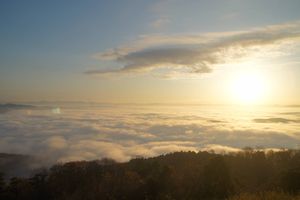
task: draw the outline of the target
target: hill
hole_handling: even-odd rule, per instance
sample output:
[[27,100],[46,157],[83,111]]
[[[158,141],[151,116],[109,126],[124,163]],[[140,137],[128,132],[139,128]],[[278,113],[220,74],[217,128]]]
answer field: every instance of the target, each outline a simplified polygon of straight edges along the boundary
[[109,159],[105,159],[93,161],[81,161],[57,164],[46,170],[41,171],[29,178],[13,178],[8,182],[1,181],[1,199],[99,199],[168,199],[229,199],[233,200],[268,199],[299,199],[300,185],[300,152],[296,150],[281,151],[277,152],[270,151],[266,152],[248,149],[241,152],[221,155],[210,152],[178,152],[151,158],[137,158],[125,163],[118,163]]

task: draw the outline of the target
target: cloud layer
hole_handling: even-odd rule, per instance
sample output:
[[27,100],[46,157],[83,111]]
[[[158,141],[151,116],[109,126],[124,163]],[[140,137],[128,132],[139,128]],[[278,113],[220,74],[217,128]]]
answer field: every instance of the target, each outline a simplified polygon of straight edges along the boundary
[[294,120],[283,118],[264,118],[262,119],[255,119],[252,121],[259,123],[294,123],[292,122],[299,123],[300,121],[298,120]]
[[[60,106],[61,113],[53,113],[51,106],[41,107],[30,110],[16,110],[0,114],[0,152],[26,154],[46,158],[48,163],[53,163],[59,161],[82,160],[90,160],[108,157],[120,161],[125,161],[131,158],[141,156],[148,157],[175,151],[185,151],[212,150],[219,152],[236,151],[247,146],[270,148],[297,148],[300,143],[300,124],[298,115],[290,115],[286,113],[297,112],[297,108],[275,108],[271,110],[252,112],[242,112],[228,113],[227,109],[222,107],[212,108],[190,106],[174,106],[171,110],[170,106],[151,106],[143,105],[127,106],[77,105],[75,106]],[[294,122],[277,124],[269,120],[257,123],[254,119],[284,119],[285,115]]]
[[163,68],[169,72],[190,73],[198,74],[211,72],[214,66],[229,63],[258,52],[266,54],[275,49],[285,51],[279,47],[288,41],[290,45],[299,42],[300,34],[300,22],[295,23],[283,24],[270,26],[243,31],[230,32],[208,33],[184,35],[165,35],[143,36],[138,40],[128,44],[96,54],[94,57],[101,60],[108,60],[113,62],[120,67],[113,68],[99,69],[86,71],[87,74],[101,74],[124,73],[133,73],[154,71]]

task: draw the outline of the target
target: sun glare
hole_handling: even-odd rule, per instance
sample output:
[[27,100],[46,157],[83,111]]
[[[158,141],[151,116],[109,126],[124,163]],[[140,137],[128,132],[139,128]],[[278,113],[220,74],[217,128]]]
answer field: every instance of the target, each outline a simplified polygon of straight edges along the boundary
[[258,104],[262,103],[266,92],[266,81],[264,76],[260,72],[254,71],[245,71],[237,74],[232,78],[231,89],[232,97],[235,102],[241,104]]

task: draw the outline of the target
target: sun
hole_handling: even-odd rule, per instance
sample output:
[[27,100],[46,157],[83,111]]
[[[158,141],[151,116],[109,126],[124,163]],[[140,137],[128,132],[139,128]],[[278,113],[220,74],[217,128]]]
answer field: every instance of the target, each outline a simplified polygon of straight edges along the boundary
[[267,83],[266,79],[261,72],[257,71],[243,71],[234,75],[232,79],[231,85],[230,87],[233,100],[237,103],[242,104],[259,104],[263,102],[266,93],[266,89]]

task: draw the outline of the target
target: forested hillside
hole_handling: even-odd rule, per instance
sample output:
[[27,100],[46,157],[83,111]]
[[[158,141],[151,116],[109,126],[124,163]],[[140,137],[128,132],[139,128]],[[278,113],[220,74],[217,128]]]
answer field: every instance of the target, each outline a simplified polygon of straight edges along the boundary
[[266,152],[248,149],[238,153],[220,155],[212,152],[178,152],[147,159],[137,158],[125,163],[118,163],[109,159],[104,159],[100,161],[82,161],[58,164],[47,170],[42,170],[29,178],[13,178],[8,181],[4,181],[4,174],[1,175],[0,186],[0,199],[12,200],[17,199],[59,199],[63,200],[90,199],[130,200],[139,199],[229,199],[233,200],[268,199],[300,199],[297,195],[300,191],[300,151],[294,150],[274,152],[270,151]]

